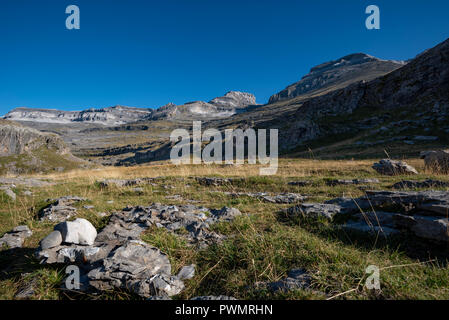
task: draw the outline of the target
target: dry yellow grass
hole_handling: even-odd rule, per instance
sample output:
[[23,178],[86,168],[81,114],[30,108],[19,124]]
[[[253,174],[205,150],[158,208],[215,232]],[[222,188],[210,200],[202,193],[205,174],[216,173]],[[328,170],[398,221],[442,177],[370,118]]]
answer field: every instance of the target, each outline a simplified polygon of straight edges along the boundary
[[[250,165],[246,164],[241,166],[223,165],[175,165],[169,162],[156,162],[150,165],[145,165],[129,167],[103,167],[94,169],[82,170],[77,170],[61,173],[55,173],[47,175],[36,175],[36,177],[58,180],[69,180],[83,178],[87,178],[92,180],[114,178],[133,178],[144,177],[177,176],[181,177],[192,176],[209,176],[213,175],[220,176],[246,177],[259,175],[259,169],[267,165]],[[299,177],[339,175],[353,175],[356,171],[368,174],[373,173],[372,165],[375,160],[321,160],[299,159],[280,159],[278,170],[275,176],[280,177]],[[419,159],[408,159],[407,162],[413,166],[419,171],[424,171],[424,166],[423,161]]]

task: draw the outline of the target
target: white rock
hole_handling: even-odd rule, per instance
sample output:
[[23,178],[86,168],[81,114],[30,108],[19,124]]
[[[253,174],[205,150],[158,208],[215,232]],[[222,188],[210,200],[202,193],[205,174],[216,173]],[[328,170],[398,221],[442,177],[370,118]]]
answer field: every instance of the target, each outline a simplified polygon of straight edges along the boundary
[[85,245],[93,245],[97,236],[97,232],[94,226],[88,221],[85,219],[79,218],[74,221],[63,222],[58,225],[54,228],[62,233],[63,242],[68,243],[78,244]]

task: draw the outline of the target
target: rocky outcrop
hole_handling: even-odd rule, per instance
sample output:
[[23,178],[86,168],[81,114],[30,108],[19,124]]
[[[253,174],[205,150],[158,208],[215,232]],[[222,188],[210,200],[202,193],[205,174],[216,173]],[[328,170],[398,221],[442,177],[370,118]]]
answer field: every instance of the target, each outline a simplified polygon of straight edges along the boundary
[[378,162],[373,164],[373,169],[377,171],[379,173],[383,175],[387,175],[391,176],[398,175],[409,175],[418,174],[417,170],[405,162],[401,161],[397,161],[388,159],[383,159]]
[[25,127],[15,122],[0,120],[0,156],[7,156],[25,154],[30,153],[42,147],[53,150],[59,154],[67,154],[69,151],[60,137],[55,134],[44,133],[28,127]]
[[304,94],[326,89],[326,90],[341,88],[341,86],[345,86],[358,81],[369,81],[386,74],[403,66],[405,62],[382,60],[360,52],[343,57],[339,59],[321,64],[311,69],[309,74],[305,75],[300,81],[288,86],[287,88],[269,98],[269,103],[274,103],[278,101],[290,99]]
[[49,200],[47,201],[52,201],[52,203],[42,209],[38,214],[39,220],[44,221],[59,222],[63,222],[69,219],[77,214],[77,209],[71,205],[75,203],[88,200],[87,199],[74,196],[66,196],[57,199]]

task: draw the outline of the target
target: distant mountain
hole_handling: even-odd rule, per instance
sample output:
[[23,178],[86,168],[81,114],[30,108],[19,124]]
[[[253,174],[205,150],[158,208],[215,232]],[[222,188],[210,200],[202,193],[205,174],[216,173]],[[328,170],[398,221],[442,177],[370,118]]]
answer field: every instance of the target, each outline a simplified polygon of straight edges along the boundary
[[256,105],[256,97],[253,95],[248,93],[235,91],[230,91],[223,96],[215,98],[208,103],[219,107],[237,109],[245,108],[252,105]]
[[49,109],[19,108],[14,109],[5,115],[3,119],[19,121],[50,123],[60,124],[77,122],[92,123],[113,126],[137,121],[149,117],[152,113],[152,109],[145,109],[120,106],[98,109],[93,109],[93,108],[80,111],[65,111]]
[[341,88],[361,80],[369,81],[384,75],[401,67],[407,63],[399,61],[382,60],[363,53],[355,53],[336,60],[324,63],[312,68],[309,74],[305,75],[300,81],[290,85],[280,92],[270,97],[269,102],[271,104],[279,101],[286,100],[308,93],[321,90],[333,90]]
[[155,110],[151,109],[117,106],[99,109],[88,109],[80,111],[66,111],[47,109],[24,108],[24,107],[14,109],[6,114],[3,118],[9,120],[28,122],[56,124],[83,123],[98,124],[108,126],[116,126],[146,120],[173,119],[181,118],[185,119],[226,118],[243,111],[245,107],[256,105],[256,98],[252,94],[234,91],[230,91],[224,96],[215,98],[209,102],[198,101],[186,103],[182,105],[175,105],[170,103]]

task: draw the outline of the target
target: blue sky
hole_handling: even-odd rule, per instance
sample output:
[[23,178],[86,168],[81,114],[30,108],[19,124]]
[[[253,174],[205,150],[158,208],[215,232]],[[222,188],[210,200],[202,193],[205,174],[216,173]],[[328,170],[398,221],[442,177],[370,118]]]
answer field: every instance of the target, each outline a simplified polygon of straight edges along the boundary
[[[178,0],[151,1],[137,0],[0,0],[0,115],[18,106],[80,110],[91,107],[105,107],[119,104],[140,107],[158,107],[169,102],[177,104],[195,100],[209,100],[230,90],[246,91],[255,94],[259,103],[265,103],[271,95],[298,80],[315,65],[355,52],[364,52],[386,59],[409,59],[449,37],[449,1],[383,0],[296,1],[272,0]],[[365,25],[365,8],[371,4],[379,5],[381,12],[381,30],[366,30]],[[81,30],[67,30],[65,8],[72,4],[79,5],[81,16]]]

